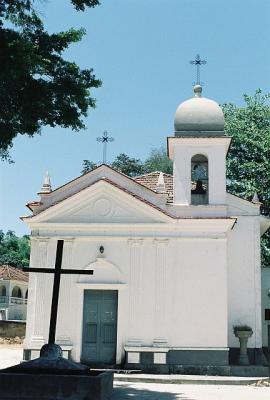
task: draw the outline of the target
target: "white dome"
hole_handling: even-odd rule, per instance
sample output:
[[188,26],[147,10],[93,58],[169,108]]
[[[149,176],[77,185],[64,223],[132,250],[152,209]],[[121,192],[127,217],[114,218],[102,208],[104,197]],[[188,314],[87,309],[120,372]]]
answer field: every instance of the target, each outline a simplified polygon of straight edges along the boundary
[[186,131],[211,131],[220,132],[220,134],[224,134],[224,116],[221,107],[215,101],[202,97],[201,96],[202,89],[200,85],[196,85],[194,88],[195,97],[181,103],[178,107],[176,111],[174,124],[176,133]]

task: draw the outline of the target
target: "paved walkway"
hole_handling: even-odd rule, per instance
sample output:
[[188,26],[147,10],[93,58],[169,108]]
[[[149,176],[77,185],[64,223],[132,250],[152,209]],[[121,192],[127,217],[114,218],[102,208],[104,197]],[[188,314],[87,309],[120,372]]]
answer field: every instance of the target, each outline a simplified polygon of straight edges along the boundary
[[192,400],[270,400],[270,388],[268,387],[241,386],[217,385],[167,384],[139,383],[126,383],[120,382],[114,384],[114,390],[112,400]]
[[[243,385],[216,385],[182,384],[160,383],[118,382],[116,376],[112,400],[188,400],[270,400],[270,387],[258,387]],[[19,363],[22,359],[23,352],[21,347],[13,345],[8,347],[0,346],[0,369]],[[221,377],[203,377],[206,379],[221,379]],[[168,374],[160,377],[165,379],[169,378]],[[188,377],[194,380],[199,377],[193,376]],[[142,378],[148,376],[142,373]],[[223,377],[225,380],[233,377]],[[235,377],[232,379],[240,379]],[[186,378],[188,376],[181,376]]]
[[0,345],[0,369],[6,368],[19,363],[23,358],[23,351],[22,346],[18,345],[4,346],[6,345]]
[[256,377],[247,377],[225,376],[216,376],[196,375],[166,374],[168,375],[156,374],[151,374],[119,373],[114,373],[114,382],[137,383],[144,383],[173,384],[194,384],[235,385],[246,385],[250,384],[255,383],[262,379],[263,380],[268,379],[268,376]]

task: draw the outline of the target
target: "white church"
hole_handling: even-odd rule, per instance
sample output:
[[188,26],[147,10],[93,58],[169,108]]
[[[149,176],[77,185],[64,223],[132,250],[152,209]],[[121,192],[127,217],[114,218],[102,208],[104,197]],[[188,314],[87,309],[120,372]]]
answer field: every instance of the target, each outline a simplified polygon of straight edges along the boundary
[[[224,113],[215,101],[202,97],[202,88],[197,84],[194,88],[194,97],[180,104],[175,115],[173,135],[167,138],[168,154],[174,163],[173,176],[157,172],[131,178],[104,164],[52,191],[48,175],[40,192],[40,200],[27,204],[33,215],[22,218],[31,230],[31,267],[54,268],[57,239],[64,239],[63,268],[94,270],[93,275],[63,275],[61,281],[56,337],[67,358],[93,366],[123,366],[134,369],[170,372],[194,371],[227,373],[230,364],[234,364],[239,350],[239,342],[232,331],[235,325],[247,325],[254,331],[248,342],[249,362],[254,365],[262,364],[261,272],[260,259],[260,237],[270,226],[270,221],[260,214],[260,203],[247,201],[226,192],[226,157],[232,139],[224,134]],[[30,273],[26,338],[24,345],[26,359],[38,357],[41,347],[48,339],[53,276],[45,273]]]

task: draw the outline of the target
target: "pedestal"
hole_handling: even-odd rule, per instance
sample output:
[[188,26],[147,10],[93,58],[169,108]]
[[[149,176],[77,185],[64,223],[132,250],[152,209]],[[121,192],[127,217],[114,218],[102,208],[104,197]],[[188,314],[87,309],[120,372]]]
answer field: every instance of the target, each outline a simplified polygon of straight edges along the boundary
[[247,352],[247,343],[250,336],[251,338],[251,336],[253,332],[250,330],[244,331],[240,331],[236,330],[235,332],[235,336],[238,337],[240,344],[240,350],[239,361],[239,365],[250,365],[249,360]]

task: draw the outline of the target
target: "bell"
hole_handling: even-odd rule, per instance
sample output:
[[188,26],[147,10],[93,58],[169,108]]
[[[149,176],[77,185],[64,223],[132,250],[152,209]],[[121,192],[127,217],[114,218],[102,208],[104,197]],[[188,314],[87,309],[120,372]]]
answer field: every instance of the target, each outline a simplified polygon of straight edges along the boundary
[[196,183],[196,187],[193,191],[192,189],[192,194],[197,194],[202,195],[206,194],[206,190],[203,187],[202,181],[201,180],[197,180]]

